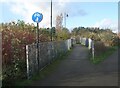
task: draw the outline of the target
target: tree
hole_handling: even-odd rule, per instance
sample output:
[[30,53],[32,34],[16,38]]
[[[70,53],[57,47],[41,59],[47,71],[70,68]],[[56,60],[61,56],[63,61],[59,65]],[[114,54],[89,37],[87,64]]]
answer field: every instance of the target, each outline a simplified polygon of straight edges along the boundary
[[22,20],[18,20],[17,22],[17,26],[21,27],[20,28],[20,29],[24,29],[25,27],[25,22]]
[[56,30],[58,31],[62,30],[63,17],[62,13],[56,17]]
[[53,35],[55,35],[56,39],[59,40],[64,40],[70,38],[70,34],[68,29],[67,28],[63,28],[62,24],[63,22],[63,15],[61,14],[57,16],[56,19],[56,30],[54,27],[52,31],[53,31]]
[[52,34],[54,38],[56,35],[56,31],[55,27],[52,27]]

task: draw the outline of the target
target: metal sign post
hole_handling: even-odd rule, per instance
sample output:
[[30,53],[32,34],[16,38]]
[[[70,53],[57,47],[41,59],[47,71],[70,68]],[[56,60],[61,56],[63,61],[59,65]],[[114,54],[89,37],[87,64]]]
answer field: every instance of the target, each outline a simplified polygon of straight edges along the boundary
[[39,68],[39,22],[41,22],[43,18],[43,15],[41,13],[37,12],[35,12],[32,16],[32,20],[37,23],[37,26],[36,35],[37,33],[36,37],[37,49],[37,53],[36,51],[37,58],[36,56],[38,63],[38,70]]

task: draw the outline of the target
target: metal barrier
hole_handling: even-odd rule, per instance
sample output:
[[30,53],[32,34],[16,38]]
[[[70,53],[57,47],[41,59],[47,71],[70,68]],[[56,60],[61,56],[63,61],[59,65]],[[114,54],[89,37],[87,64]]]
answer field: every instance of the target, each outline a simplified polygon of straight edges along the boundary
[[[26,46],[26,53],[27,61],[26,59],[27,63],[27,76],[29,80],[35,73],[39,71],[44,67],[50,63],[58,57],[66,53],[72,46],[73,45],[75,44],[75,40],[73,39],[67,39],[69,40],[54,42],[47,42],[39,43],[39,47],[37,48],[37,44],[29,45]],[[39,56],[37,59],[37,50],[38,48],[39,50]]]

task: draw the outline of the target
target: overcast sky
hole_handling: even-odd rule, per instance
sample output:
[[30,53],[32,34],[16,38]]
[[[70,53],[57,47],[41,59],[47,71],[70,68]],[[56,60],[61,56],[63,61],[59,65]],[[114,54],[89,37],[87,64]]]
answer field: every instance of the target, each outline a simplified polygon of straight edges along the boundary
[[[66,27],[70,29],[71,30],[72,28],[81,26],[88,27],[95,27],[106,28],[110,28],[114,31],[118,31],[118,0],[81,0],[53,0],[53,26],[55,26],[55,22],[56,16],[60,14],[61,13],[65,13],[65,12],[69,15],[66,19]],[[50,27],[50,0],[44,0],[44,3],[43,0],[0,0],[0,10],[2,14],[1,13],[0,23],[2,22],[6,22],[17,21],[18,19],[23,20],[26,22],[33,23],[36,25],[32,20],[32,14],[35,12],[39,12],[43,14],[43,19],[39,25],[41,26],[39,27]],[[107,2],[104,2],[105,1]],[[63,25],[64,27],[64,24]]]

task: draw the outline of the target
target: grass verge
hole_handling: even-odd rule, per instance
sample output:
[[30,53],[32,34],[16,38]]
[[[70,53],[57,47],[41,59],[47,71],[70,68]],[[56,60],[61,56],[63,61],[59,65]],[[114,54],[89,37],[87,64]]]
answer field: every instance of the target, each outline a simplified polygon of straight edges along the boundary
[[62,55],[56,59],[50,64],[45,67],[45,68],[40,71],[38,72],[40,73],[35,74],[32,78],[28,80],[26,79],[27,80],[22,80],[22,82],[19,81],[15,83],[15,86],[27,86],[34,82],[34,81],[39,80],[40,80],[51,74],[53,74],[51,73],[55,71],[55,70],[61,62],[61,61],[65,60],[67,56],[71,53],[72,49],[71,50],[66,53],[67,54]]
[[112,47],[109,47],[107,51],[108,52],[105,52],[101,51],[101,54],[98,56],[95,55],[94,59],[92,58],[92,54],[90,52],[90,59],[91,63],[96,64],[98,64],[102,62],[106,59],[118,49],[118,47],[116,46]]

